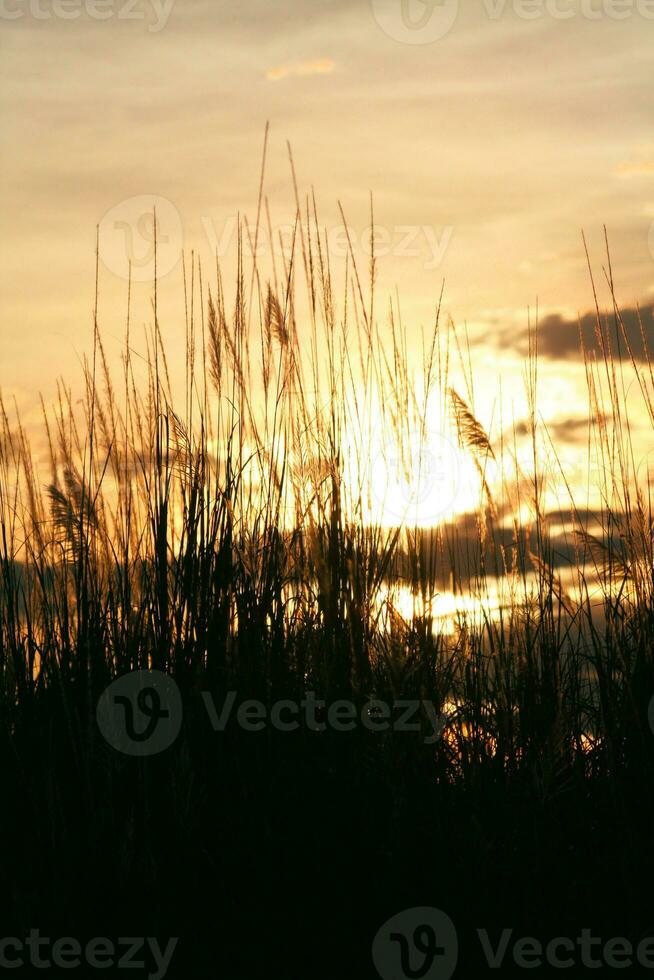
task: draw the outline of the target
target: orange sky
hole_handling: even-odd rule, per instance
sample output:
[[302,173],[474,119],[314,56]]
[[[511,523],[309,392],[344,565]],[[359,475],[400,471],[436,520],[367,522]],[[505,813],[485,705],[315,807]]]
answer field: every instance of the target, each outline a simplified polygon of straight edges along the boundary
[[[266,184],[274,229],[284,235],[295,214],[285,140],[292,142],[302,195],[314,185],[335,264],[345,254],[338,200],[351,226],[354,246],[364,265],[371,190],[375,201],[380,298],[398,288],[410,332],[427,323],[444,279],[447,313],[470,326],[482,375],[482,415],[493,416],[499,336],[509,402],[523,400],[520,343],[529,307],[573,317],[593,305],[580,232],[585,228],[600,284],[604,222],[609,228],[619,300],[627,306],[654,301],[653,5],[646,0],[530,0],[424,3],[420,0],[230,0],[0,0],[2,165],[0,387],[31,415],[39,388],[50,398],[56,375],[79,379],[79,358],[90,348],[95,226],[103,230],[101,324],[109,339],[122,337],[127,253],[142,280],[151,275],[149,231],[143,211],[156,201],[162,227],[160,256],[162,325],[173,346],[182,333],[181,248],[197,250],[210,265],[216,248],[228,267],[234,253],[236,215],[255,217],[261,149],[266,119],[271,125]],[[582,371],[568,357],[543,368],[549,391],[544,413],[556,419],[562,406],[576,417],[585,405]],[[150,316],[145,291],[137,317],[144,323]]]

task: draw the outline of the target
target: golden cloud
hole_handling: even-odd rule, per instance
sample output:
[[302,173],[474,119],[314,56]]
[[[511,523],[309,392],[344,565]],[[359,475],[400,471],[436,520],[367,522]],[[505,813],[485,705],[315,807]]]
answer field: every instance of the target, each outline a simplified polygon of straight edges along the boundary
[[619,177],[626,178],[644,176],[654,176],[654,159],[646,159],[631,163],[626,162],[619,165],[616,169],[616,173]]
[[278,81],[290,76],[305,76],[327,74],[333,72],[335,65],[332,59],[328,58],[321,58],[281,65],[268,70],[265,77],[270,81]]

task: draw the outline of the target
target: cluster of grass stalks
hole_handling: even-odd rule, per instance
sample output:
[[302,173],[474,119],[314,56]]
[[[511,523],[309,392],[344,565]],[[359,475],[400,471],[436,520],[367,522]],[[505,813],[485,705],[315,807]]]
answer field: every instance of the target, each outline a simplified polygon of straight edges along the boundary
[[[598,313],[596,351],[585,351],[590,410],[588,451],[600,464],[602,505],[591,514],[569,494],[567,530],[554,537],[546,507],[540,445],[548,436],[538,421],[537,329],[533,330],[527,384],[533,465],[529,474],[504,471],[512,447],[491,438],[475,414],[473,372],[439,306],[417,365],[406,331],[392,305],[382,328],[375,305],[375,257],[361,275],[352,253],[338,276],[332,270],[313,202],[298,210],[291,257],[266,280],[255,261],[246,268],[241,247],[230,301],[219,268],[210,278],[193,255],[183,270],[186,303],[184,384],[169,370],[154,291],[153,322],[138,355],[128,295],[123,370],[119,380],[111,373],[103,347],[100,304],[96,299],[92,355],[85,369],[83,411],[63,383],[54,408],[42,412],[46,449],[36,466],[28,435],[4,405],[0,408],[0,714],[2,716],[2,757],[11,806],[2,806],[2,840],[17,842],[9,856],[11,920],[26,927],[44,919],[92,929],[92,913],[122,924],[128,909],[150,927],[196,935],[202,917],[197,908],[185,917],[176,894],[208,883],[204,875],[228,883],[234,903],[252,901],[253,848],[265,870],[266,942],[274,947],[279,915],[270,913],[281,894],[281,908],[294,908],[304,860],[313,854],[319,865],[324,895],[337,895],[342,878],[367,863],[373,881],[392,883],[394,900],[425,894],[428,868],[439,866],[457,878],[449,899],[464,909],[470,888],[487,904],[497,873],[547,874],[548,851],[560,831],[542,828],[549,807],[573,823],[566,842],[591,836],[596,806],[606,807],[606,827],[622,819],[625,793],[638,793],[653,777],[653,739],[647,716],[654,687],[652,518],[647,487],[639,484],[626,405],[625,372],[633,371],[653,424],[654,378],[650,361],[618,346],[626,340],[616,303],[611,318]],[[200,690],[235,691],[268,703],[313,691],[326,700],[429,699],[447,721],[441,742],[429,746],[420,735],[268,733],[261,738],[228,731],[223,743],[212,741],[201,723]],[[409,502],[404,520],[387,521],[375,486],[371,448],[398,453],[415,481],[414,449],[436,415],[469,461],[480,506],[476,512],[425,527]],[[185,702],[185,730],[167,754],[146,764],[118,756],[101,741],[94,706],[111,679],[135,669],[154,668],[175,676]],[[443,588],[472,597],[474,612],[456,611],[446,625],[433,612]],[[532,855],[528,870],[502,829],[520,814],[526,849]],[[624,901],[631,861],[621,850],[615,860],[615,906]],[[390,885],[370,905],[371,922],[389,906]],[[316,920],[327,914],[328,898],[308,898]],[[220,904],[225,931],[238,930],[236,913]],[[493,612],[485,599],[502,582],[504,601]],[[338,921],[355,915],[356,899],[345,900]],[[459,856],[446,860],[441,850],[444,836]],[[559,550],[565,546],[568,580],[563,584]],[[410,612],[397,601],[400,589],[410,597]],[[257,240],[262,219],[252,233],[245,225],[240,234]],[[650,812],[649,789],[638,821]]]

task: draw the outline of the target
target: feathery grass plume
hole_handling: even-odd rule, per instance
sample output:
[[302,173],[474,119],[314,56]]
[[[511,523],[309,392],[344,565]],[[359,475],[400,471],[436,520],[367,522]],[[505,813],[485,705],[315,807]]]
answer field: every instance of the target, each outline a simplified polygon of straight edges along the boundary
[[[456,429],[460,446],[470,453],[480,478],[485,497],[491,512],[491,516],[495,516],[496,511],[494,499],[486,475],[486,465],[489,457],[495,462],[495,454],[490,442],[489,438],[482,425],[470,409],[467,404],[454,388],[450,387],[448,391]],[[484,517],[483,523],[484,533],[486,533],[486,522]]]
[[285,321],[285,315],[277,298],[274,294],[270,285],[268,285],[266,302],[265,321],[266,333],[267,337],[274,336],[281,347],[286,347],[289,342],[289,336]]
[[456,426],[461,446],[478,455],[488,455],[495,460],[495,455],[487,435],[482,425],[472,412],[464,400],[453,387],[449,387],[449,394]]
[[583,528],[576,528],[573,533],[590,556],[595,565],[605,576],[612,575],[617,571],[620,577],[625,580],[632,577],[632,568],[630,562],[617,549],[615,543],[600,539]]
[[222,340],[224,329],[218,318],[218,313],[210,290],[209,289],[207,327],[210,376],[216,392],[220,394],[222,382]]
[[63,471],[64,490],[54,484],[48,486],[47,491],[50,502],[51,517],[55,531],[63,534],[63,539],[57,539],[65,546],[67,554],[75,560],[79,559],[84,529],[89,527],[98,528],[98,522],[95,501],[90,498],[87,490],[85,490],[81,479],[70,466],[64,466]]

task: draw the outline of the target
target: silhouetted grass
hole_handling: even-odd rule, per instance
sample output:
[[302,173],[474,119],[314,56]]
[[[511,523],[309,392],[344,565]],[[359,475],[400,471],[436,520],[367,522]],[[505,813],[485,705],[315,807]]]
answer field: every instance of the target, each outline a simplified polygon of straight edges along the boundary
[[[338,292],[312,203],[305,218],[298,212],[292,257],[269,283],[240,256],[231,308],[218,270],[210,287],[195,259],[186,270],[185,390],[176,398],[159,326],[156,293],[145,361],[136,358],[128,308],[122,378],[111,378],[96,311],[92,358],[85,370],[83,412],[62,384],[57,405],[43,413],[50,469],[47,481],[37,469],[26,432],[2,405],[0,424],[0,699],[4,801],[1,807],[6,935],[36,927],[68,935],[180,935],[184,941],[174,967],[179,976],[285,976],[306,966],[315,976],[370,975],[369,942],[383,919],[406,905],[432,904],[448,909],[464,929],[480,924],[567,936],[587,922],[637,939],[653,926],[637,892],[651,880],[653,737],[648,720],[654,665],[652,518],[647,484],[638,484],[624,388],[629,359],[615,357],[615,343],[628,343],[617,304],[609,321],[597,311],[597,357],[586,350],[590,452],[600,466],[603,505],[591,514],[570,495],[566,505],[571,531],[565,539],[552,535],[539,444],[537,329],[527,367],[533,472],[503,472],[512,448],[491,438],[475,414],[471,365],[461,364],[465,394],[451,380],[459,342],[437,314],[417,378],[404,329],[391,310],[389,328],[376,326],[374,255],[365,285],[351,255]],[[313,692],[327,701],[427,699],[447,720],[441,740],[428,745],[423,732],[244,732],[233,724],[220,736],[210,731],[201,697],[204,690],[272,702]],[[417,481],[415,439],[425,439],[432,406],[478,474],[479,511],[423,528],[409,505],[404,521],[389,522],[373,499],[371,444],[403,455],[409,483]],[[113,678],[144,667],[169,672],[179,684],[186,710],[181,736],[167,752],[143,761],[122,756],[103,741],[94,716],[98,699]],[[445,625],[433,612],[444,583],[477,601]],[[654,379],[648,358],[632,365],[652,424]],[[494,612],[485,598],[498,578],[510,597]],[[564,586],[559,552],[564,547],[571,577]],[[398,602],[398,585],[411,597],[411,614]],[[487,474],[491,462],[504,474],[494,485]]]

